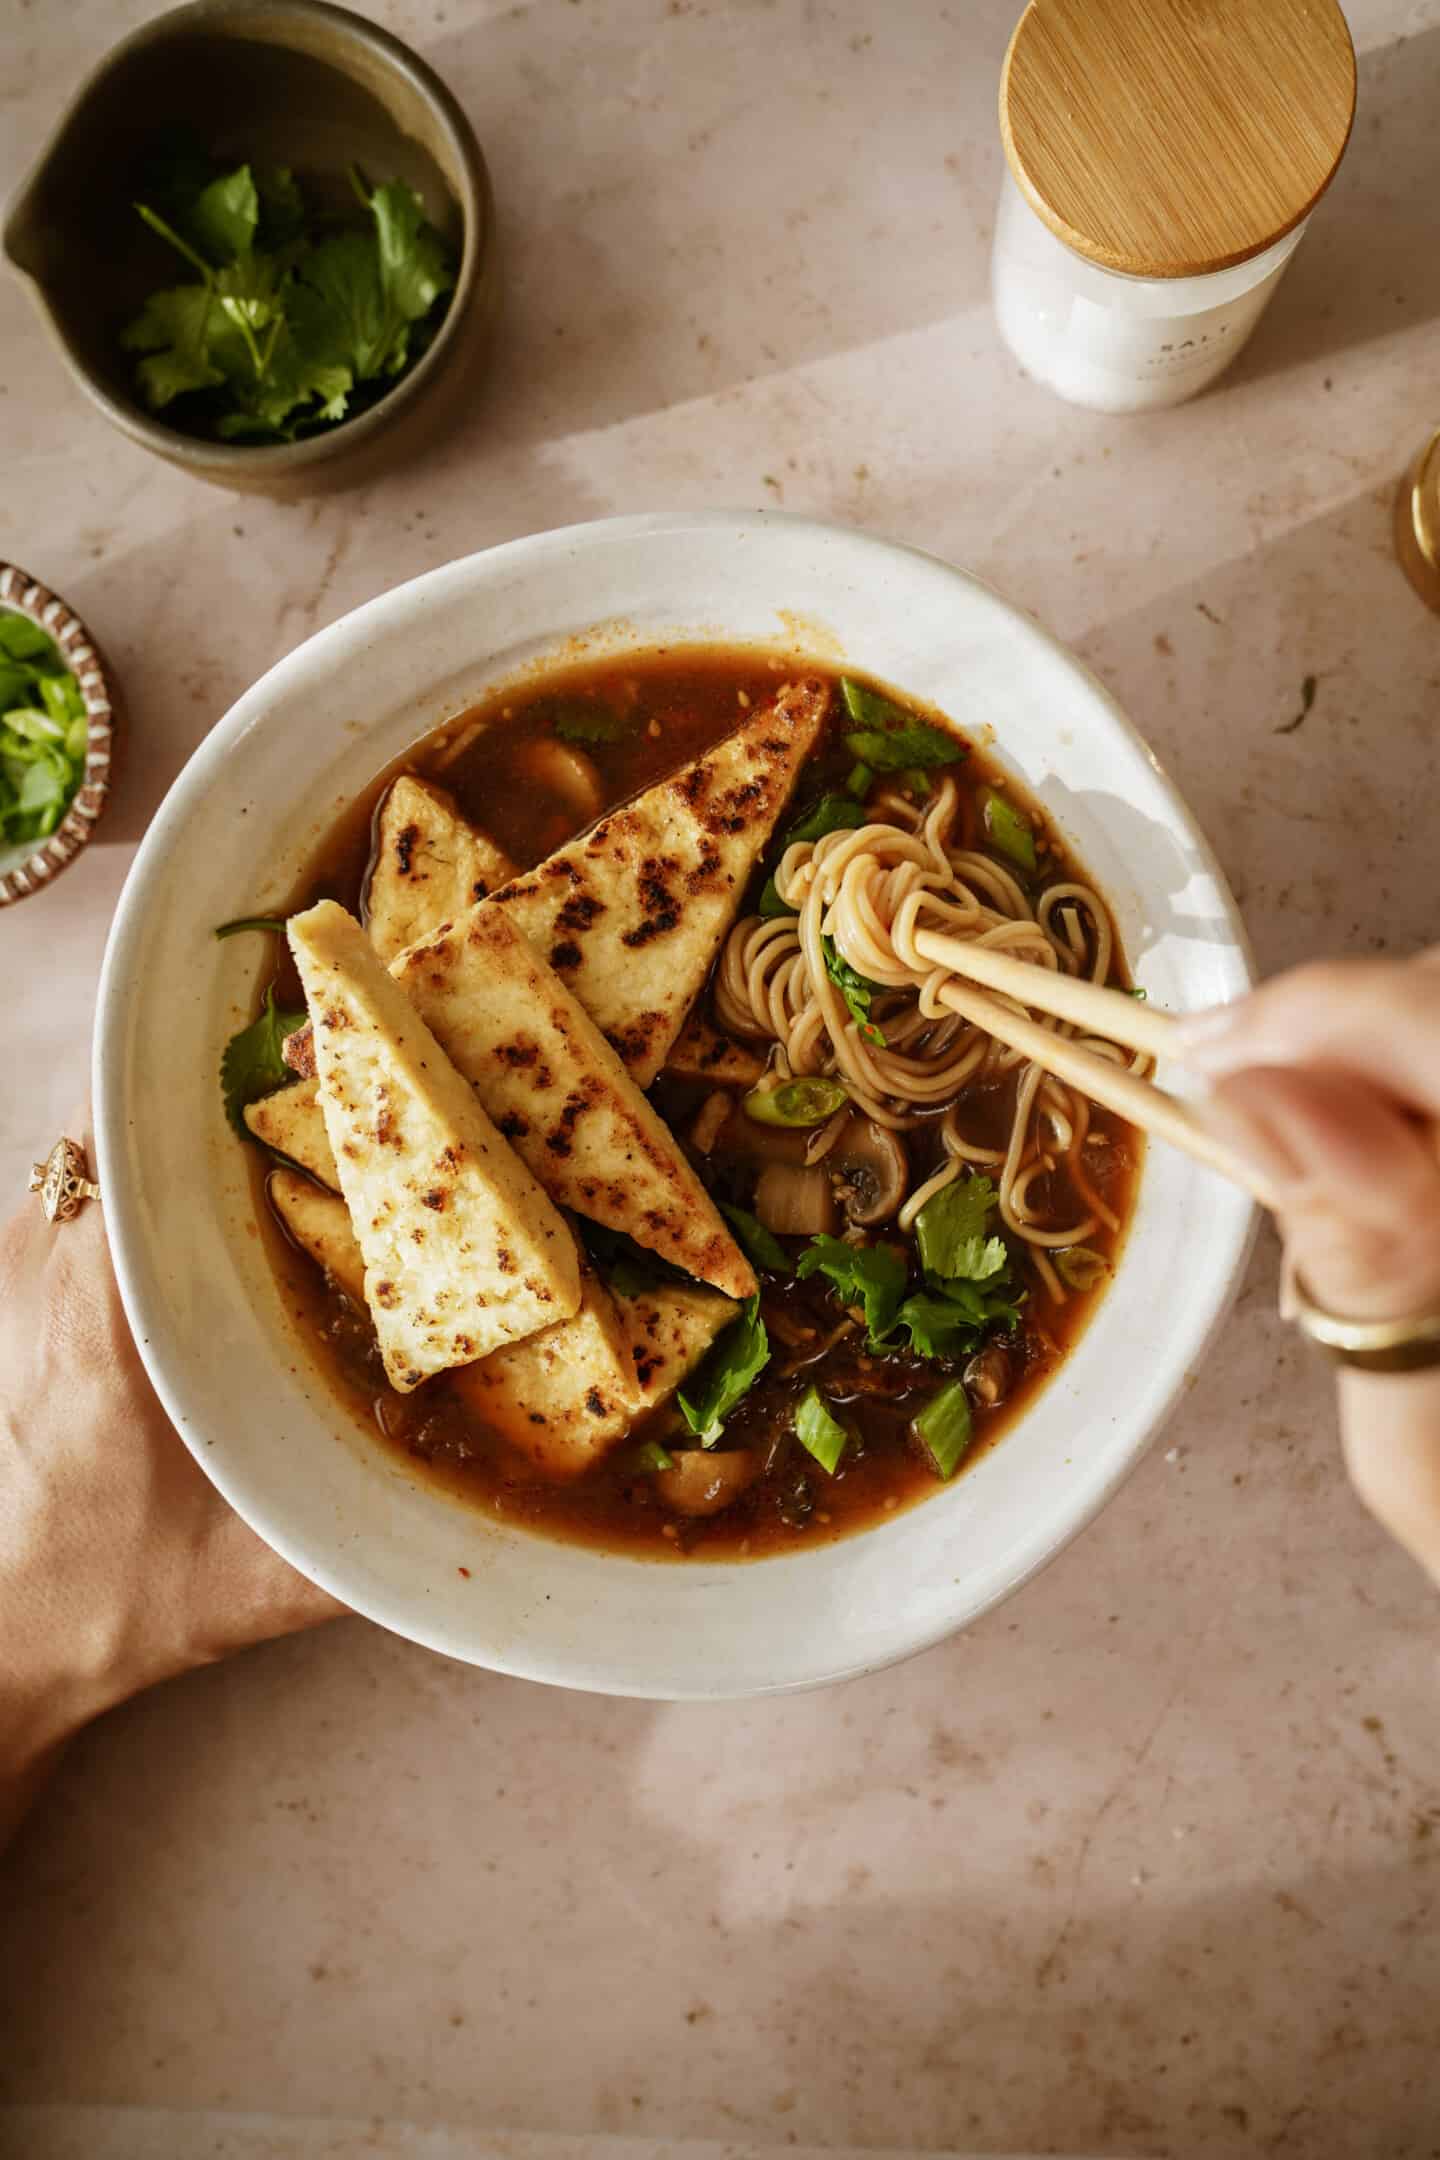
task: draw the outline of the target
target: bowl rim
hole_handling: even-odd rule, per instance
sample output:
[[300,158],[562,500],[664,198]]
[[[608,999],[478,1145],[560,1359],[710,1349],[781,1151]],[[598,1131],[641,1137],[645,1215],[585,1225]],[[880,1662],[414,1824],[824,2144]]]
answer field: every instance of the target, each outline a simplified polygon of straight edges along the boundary
[[14,849],[0,849],[0,908],[15,904],[43,889],[73,863],[88,844],[109,802],[119,714],[113,675],[84,621],[64,600],[17,565],[0,560],[0,609],[24,616],[48,633],[66,658],[79,686],[87,716],[86,761],[81,783],[55,831],[33,846],[33,852],[2,867]]
[[[22,280],[77,384],[111,424],[146,449],[184,467],[201,467],[222,484],[227,474],[296,475],[364,445],[407,412],[445,365],[487,268],[493,248],[493,198],[485,159],[472,125],[452,92],[426,60],[391,31],[329,0],[182,0],[182,4],[146,21],[108,48],[70,97],[5,206],[0,241],[9,270]],[[193,435],[146,413],[139,404],[116,395],[92,370],[54,311],[44,285],[17,253],[17,232],[47,166],[93,93],[128,55],[211,29],[222,35],[228,21],[272,21],[280,34],[266,41],[284,50],[287,19],[326,24],[404,79],[428,107],[448,139],[460,181],[454,196],[462,222],[462,243],[454,290],[437,334],[421,356],[370,408],[322,433],[289,444],[228,444]]]
[[[507,1675],[585,1691],[647,1700],[716,1701],[800,1691],[862,1676],[936,1646],[1013,1596],[1088,1527],[1135,1469],[1185,1393],[1236,1299],[1259,1219],[1245,1195],[1227,1192],[1228,1218],[1185,1346],[1161,1392],[1152,1390],[1131,1440],[1105,1473],[1067,1503],[1000,1582],[906,1633],[895,1645],[795,1677],[756,1683],[650,1684],[594,1674],[578,1650],[567,1657],[530,1649],[525,1638],[474,1648],[414,1599],[400,1617],[392,1593],[369,1594],[264,1506],[246,1506],[234,1490],[247,1482],[186,1417],[184,1360],[171,1360],[176,1378],[163,1369],[158,1347],[166,1332],[165,1304],[145,1275],[140,1201],[126,1167],[129,1116],[120,1051],[129,972],[144,959],[146,886],[192,811],[219,780],[226,762],[268,705],[306,685],[312,671],[404,623],[428,594],[442,600],[485,563],[491,580],[508,582],[551,556],[571,563],[585,548],[705,530],[748,542],[777,527],[820,544],[842,542],[913,560],[970,586],[1081,684],[1127,749],[1150,769],[1197,865],[1210,881],[1234,967],[1247,983],[1254,978],[1250,947],[1228,883],[1206,838],[1155,753],[1103,683],[1052,633],[984,580],[926,549],[802,514],[750,509],[650,512],[595,520],[528,535],[433,568],[365,602],[294,649],[248,689],[199,746],[173,784],[142,843],[115,912],[101,973],[93,1048],[94,1123],[98,1173],[109,1200],[113,1258],[124,1305],[157,1393],[184,1440],[217,1487],[276,1552],[355,1611],[432,1650]],[[825,1551],[861,1551],[876,1530],[841,1542]],[[804,1565],[801,1554],[765,1567]]]

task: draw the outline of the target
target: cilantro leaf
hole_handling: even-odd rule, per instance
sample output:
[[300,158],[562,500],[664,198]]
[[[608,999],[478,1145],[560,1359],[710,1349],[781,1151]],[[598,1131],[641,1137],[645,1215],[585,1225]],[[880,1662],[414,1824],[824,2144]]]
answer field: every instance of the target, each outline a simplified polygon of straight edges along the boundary
[[348,417],[357,385],[383,385],[416,359],[454,275],[446,242],[427,222],[419,196],[399,181],[357,193],[369,216],[365,227],[306,233],[304,206],[292,174],[283,167],[256,175],[248,164],[217,174],[204,159],[186,154],[158,168],[165,214],[141,201],[136,211],[198,274],[195,282],[154,292],[120,335],[123,348],[143,356],[135,367],[139,395],[155,411],[186,398],[183,423],[224,440],[283,440]]
[[832,939],[828,935],[821,938],[828,977],[840,990],[846,1006],[862,1037],[876,1047],[885,1047],[886,1039],[882,1029],[870,1018],[873,996],[882,994],[882,986],[876,985],[853,968],[841,957]]
[[291,1077],[280,1050],[285,1038],[309,1017],[304,1009],[294,1013],[276,1006],[273,984],[266,990],[264,1006],[257,1019],[231,1037],[222,1056],[220,1077],[227,1120],[241,1137],[249,1137],[242,1115],[245,1106],[280,1087]]
[[358,230],[339,231],[313,248],[297,269],[287,308],[287,320],[296,355],[311,367],[346,366],[358,381],[398,372],[404,365],[407,328],[388,311],[372,236]]
[[996,1328],[1008,1331],[1019,1324],[1020,1306],[1003,1286],[992,1292],[973,1284],[960,1281],[911,1293],[901,1304],[895,1318],[894,1328],[909,1331],[909,1346],[916,1354],[933,1358],[959,1359],[978,1348],[989,1332]]
[[909,1333],[909,1347],[920,1356],[954,1359],[970,1353],[994,1327],[1013,1328],[1019,1322],[1019,1304],[1011,1284],[1009,1252],[1002,1237],[986,1232],[998,1199],[993,1182],[985,1176],[961,1175],[927,1201],[916,1219],[916,1238],[926,1286],[906,1298],[896,1314],[895,1327]]
[[408,324],[422,319],[455,282],[445,244],[437,230],[426,221],[420,197],[404,183],[393,182],[377,187],[367,202],[375,221],[381,283],[389,309],[398,320]]
[[754,1266],[764,1271],[788,1277],[794,1274],[793,1263],[773,1232],[752,1213],[740,1207],[720,1202],[719,1210],[730,1224],[743,1251]]
[[705,1447],[712,1447],[722,1436],[726,1417],[734,1410],[769,1362],[769,1344],[758,1295],[747,1300],[740,1315],[721,1335],[686,1387],[678,1392],[676,1400],[686,1422]]
[[887,1245],[864,1247],[851,1245],[823,1232],[812,1239],[796,1265],[796,1276],[803,1281],[818,1273],[826,1277],[834,1294],[843,1306],[861,1306],[872,1345],[891,1333],[904,1291],[907,1271],[903,1257]]
[[[986,1239],[986,1230],[999,1199],[996,1188],[989,1177],[961,1174],[932,1196],[919,1212],[914,1226],[922,1266],[930,1275],[985,1280],[1006,1264],[1006,1250],[1000,1238]],[[990,1245],[999,1247],[999,1261],[988,1255]]]
[[136,374],[143,400],[153,410],[160,410],[184,392],[222,385],[226,376],[210,351],[211,332],[218,313],[210,287],[200,284],[158,290],[149,296],[142,309],[120,334],[123,348],[148,355],[137,365]]
[[259,195],[248,163],[227,174],[221,175],[204,187],[191,205],[187,223],[193,236],[215,265],[225,264],[249,251],[253,243],[259,218]]
[[985,1320],[976,1318],[947,1297],[922,1290],[906,1298],[895,1315],[894,1329],[908,1331],[908,1348],[918,1355],[928,1358],[954,1359],[968,1354],[978,1346]]

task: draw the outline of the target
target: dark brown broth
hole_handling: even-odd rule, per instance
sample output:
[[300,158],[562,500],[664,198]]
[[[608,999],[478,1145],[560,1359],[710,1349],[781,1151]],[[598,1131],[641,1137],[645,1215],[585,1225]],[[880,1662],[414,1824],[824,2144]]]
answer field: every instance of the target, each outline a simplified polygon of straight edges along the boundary
[[[385,1384],[367,1315],[336,1290],[262,1203],[257,1210],[287,1300],[339,1400],[415,1470],[485,1512],[547,1534],[645,1557],[756,1558],[853,1533],[940,1489],[908,1428],[923,1399],[960,1368],[921,1360],[862,1359],[846,1345],[801,1371],[784,1373],[784,1349],[727,1423],[726,1446],[763,1445],[772,1459],[764,1477],[722,1516],[691,1523],[664,1508],[651,1475],[635,1466],[635,1443],[672,1422],[665,1409],[637,1425],[629,1441],[571,1485],[555,1485],[452,1401],[442,1378],[405,1397]],[[673,650],[573,667],[507,692],[441,727],[381,774],[333,828],[291,896],[294,909],[327,895],[354,909],[362,906],[376,810],[397,772],[416,771],[450,788],[465,813],[526,869],[571,836],[576,819],[527,772],[527,752],[566,704],[592,700],[633,711],[636,724],[618,741],[585,744],[611,808],[718,740],[798,668],[749,651]],[[1007,1399],[993,1411],[976,1407],[968,1469],[1022,1413],[1085,1326],[1104,1283],[1057,1312],[1033,1286],[1021,1328],[1008,1342],[1014,1378]],[[970,755],[959,771],[968,844],[981,840],[977,803],[983,788],[998,779],[1035,824],[1048,877],[1083,877],[1032,798],[967,735]],[[1130,1213],[1143,1143],[1134,1130],[1096,1109],[1091,1125],[1111,1138],[1090,1174],[1122,1221],[1119,1239],[1099,1229],[1086,1243],[1114,1264]],[[827,1477],[787,1431],[794,1406],[810,1382],[818,1381],[853,1433],[836,1476]],[[797,804],[841,783],[850,766],[837,693],[835,725],[801,780]],[[822,1285],[767,1282],[766,1304],[802,1323],[836,1318]],[[1000,1141],[1008,1127],[1008,1087],[972,1092],[966,1102],[966,1134]],[[661,1077],[654,1099],[681,1134],[705,1090]],[[749,1199],[743,1169],[695,1158],[720,1198]],[[938,1121],[908,1140],[916,1181],[939,1160]],[[302,1002],[287,958],[278,981],[282,997]],[[807,660],[805,674],[839,677]],[[257,1153],[257,1201],[266,1166]]]

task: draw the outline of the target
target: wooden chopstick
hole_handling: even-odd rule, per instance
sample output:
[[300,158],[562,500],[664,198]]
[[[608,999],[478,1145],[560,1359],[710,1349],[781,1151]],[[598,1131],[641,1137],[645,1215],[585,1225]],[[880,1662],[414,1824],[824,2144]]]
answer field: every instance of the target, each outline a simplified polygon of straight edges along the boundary
[[914,946],[937,965],[947,966],[992,990],[1015,998],[1032,1010],[1044,1011],[1090,1033],[1155,1058],[1178,1058],[1174,1016],[1128,994],[1022,960],[992,947],[920,928],[915,932]]
[[[937,997],[956,1014],[1020,1052],[1106,1109],[1163,1139],[1223,1175],[1268,1207],[1276,1206],[1275,1193],[1260,1173],[1216,1136],[1190,1106],[1149,1081],[1001,1003],[983,989],[952,980],[940,986]],[[1152,1056],[1174,1055],[1174,1018],[1114,990],[1076,980],[980,946],[921,929],[915,933],[915,948],[936,964],[987,982],[1031,1007]]]

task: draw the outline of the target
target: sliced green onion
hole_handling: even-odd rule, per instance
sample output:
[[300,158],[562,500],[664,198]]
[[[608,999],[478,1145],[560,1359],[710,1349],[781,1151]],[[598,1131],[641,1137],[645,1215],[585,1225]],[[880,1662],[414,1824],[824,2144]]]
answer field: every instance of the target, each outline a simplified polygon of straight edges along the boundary
[[840,683],[842,699],[849,717],[861,728],[880,729],[902,726],[914,717],[889,699],[853,678],[843,677]]
[[743,1098],[744,1111],[754,1121],[773,1126],[802,1128],[821,1124],[849,1100],[846,1088],[836,1080],[818,1077],[788,1080],[773,1089],[754,1089]]
[[939,1390],[912,1422],[912,1430],[924,1448],[939,1478],[945,1481],[952,1477],[970,1447],[972,1436],[972,1422],[969,1401],[963,1382],[955,1380]]
[[919,800],[926,800],[932,792],[932,784],[928,774],[920,766],[904,769],[901,776],[904,786]]
[[213,934],[217,939],[224,939],[241,932],[252,931],[283,933],[286,928],[286,919],[278,917],[247,917],[233,919],[215,927]]
[[639,1472],[656,1473],[673,1469],[675,1465],[675,1459],[657,1440],[647,1440],[637,1445],[633,1453],[634,1468]]
[[986,791],[983,814],[986,831],[993,848],[1025,870],[1033,873],[1037,866],[1034,832],[1028,819],[1013,806],[999,790],[991,788]]
[[848,1440],[847,1432],[830,1413],[816,1386],[812,1385],[801,1400],[796,1413],[795,1431],[799,1441],[828,1474],[834,1475]]
[[862,800],[868,795],[875,776],[872,767],[860,760],[853,767],[846,781],[847,792],[855,798]]
[[1082,1293],[1091,1290],[1108,1272],[1108,1264],[1102,1255],[1088,1248],[1077,1246],[1057,1251],[1054,1256],[1055,1266],[1063,1281],[1071,1288]]

